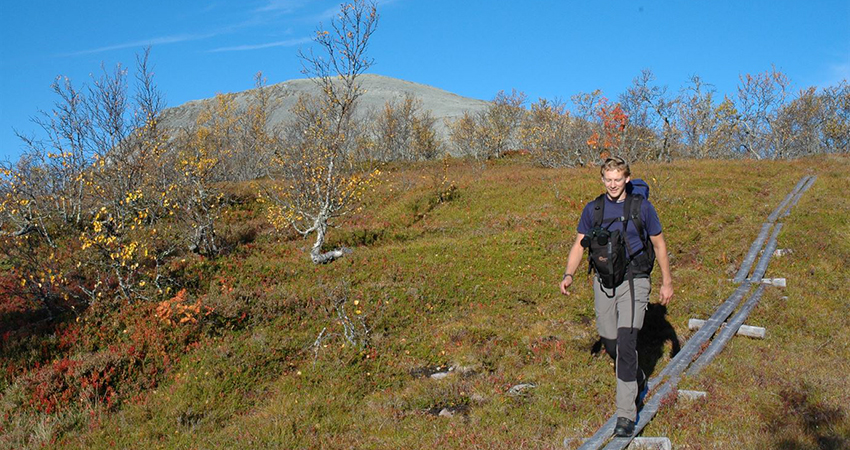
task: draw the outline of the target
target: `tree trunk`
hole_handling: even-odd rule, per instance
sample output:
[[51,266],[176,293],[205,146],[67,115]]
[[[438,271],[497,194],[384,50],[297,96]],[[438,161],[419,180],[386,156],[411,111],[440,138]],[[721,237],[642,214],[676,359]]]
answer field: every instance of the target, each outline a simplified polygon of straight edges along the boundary
[[325,237],[327,230],[327,221],[322,217],[316,220],[319,222],[316,228],[316,240],[311,250],[310,255],[311,259],[314,264],[324,264],[329,263],[347,254],[352,252],[352,250],[346,247],[339,248],[322,254],[321,249],[324,243]]

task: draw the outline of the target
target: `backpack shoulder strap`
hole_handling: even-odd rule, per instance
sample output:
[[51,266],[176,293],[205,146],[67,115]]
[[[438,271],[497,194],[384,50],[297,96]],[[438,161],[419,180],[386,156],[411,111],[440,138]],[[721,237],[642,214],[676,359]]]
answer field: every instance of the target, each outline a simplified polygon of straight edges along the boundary
[[[640,211],[641,196],[627,195],[624,206],[623,220],[624,240],[629,256],[629,260],[626,266],[626,279],[628,280],[631,300],[631,324],[630,333],[634,331],[634,321],[636,302],[634,286],[634,275],[632,271],[631,259],[636,256],[632,249],[627,236],[628,222],[634,218],[635,207],[637,204],[637,211]],[[641,232],[641,225],[639,221],[635,223],[639,236]]]
[[644,197],[640,195],[632,195],[633,201],[632,199],[629,215],[629,220],[633,221],[638,234],[643,245],[646,247],[648,239],[645,235],[645,232],[642,220],[640,216],[642,204],[644,200]]
[[[592,228],[600,227],[602,224],[604,216],[604,204],[605,194],[603,193],[594,200],[594,206],[592,219],[593,221]],[[588,274],[590,274],[594,266],[594,262],[591,256],[590,248],[588,245]]]
[[593,220],[593,227],[598,227],[602,225],[604,217],[605,194],[603,193],[597,197],[594,201]]
[[[634,218],[632,212],[634,209],[634,205],[640,201],[640,197],[636,197],[628,195],[625,200],[623,205],[624,211],[622,219],[623,223],[623,235],[627,250],[630,258],[635,255],[631,247],[627,236],[628,222]],[[638,223],[636,223],[638,233],[642,232]]]

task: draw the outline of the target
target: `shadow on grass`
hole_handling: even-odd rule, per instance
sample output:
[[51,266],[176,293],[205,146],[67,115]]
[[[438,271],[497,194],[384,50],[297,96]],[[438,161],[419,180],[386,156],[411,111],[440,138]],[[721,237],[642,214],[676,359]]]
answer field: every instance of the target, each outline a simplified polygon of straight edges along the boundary
[[669,341],[672,347],[669,355],[671,359],[680,351],[681,347],[678,336],[674,328],[667,319],[667,306],[655,303],[650,303],[646,312],[644,323],[639,335],[637,344],[639,359],[639,365],[648,376],[652,376],[659,361],[663,358],[665,343]]
[[[647,376],[651,377],[658,363],[664,355],[665,342],[670,341],[672,345],[670,355],[671,359],[681,350],[680,341],[673,327],[666,318],[667,307],[659,304],[650,303],[646,312],[643,326],[639,333],[637,346],[639,358],[639,367],[644,370]],[[603,348],[602,340],[598,339],[591,348],[591,354],[599,354]]]
[[770,447],[775,449],[790,450],[800,450],[814,448],[825,450],[840,450],[850,448],[850,438],[847,434],[847,423],[843,421],[848,416],[844,409],[820,400],[811,386],[804,382],[784,389],[780,393],[781,403],[780,408],[769,412],[765,416],[769,434],[774,437]]
[[0,305],[0,331],[0,367],[5,368],[5,373],[0,374],[0,386],[11,381],[15,375],[23,372],[38,364],[43,364],[55,356],[58,344],[55,335],[60,328],[72,320],[71,314],[52,313],[46,308],[41,308],[31,305],[26,305],[20,308],[4,308],[10,305]]

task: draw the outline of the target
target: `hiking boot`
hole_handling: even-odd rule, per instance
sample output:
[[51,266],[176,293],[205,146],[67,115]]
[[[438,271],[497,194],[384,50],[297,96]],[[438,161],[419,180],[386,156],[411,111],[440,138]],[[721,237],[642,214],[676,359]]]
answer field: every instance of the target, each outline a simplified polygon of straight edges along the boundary
[[636,403],[636,408],[639,412],[643,407],[645,398],[648,392],[648,380],[643,370],[638,368],[639,371],[637,383],[638,383],[638,392],[635,403]]
[[616,425],[614,431],[614,436],[619,437],[630,437],[634,434],[635,426],[635,422],[627,418],[623,417],[618,417]]

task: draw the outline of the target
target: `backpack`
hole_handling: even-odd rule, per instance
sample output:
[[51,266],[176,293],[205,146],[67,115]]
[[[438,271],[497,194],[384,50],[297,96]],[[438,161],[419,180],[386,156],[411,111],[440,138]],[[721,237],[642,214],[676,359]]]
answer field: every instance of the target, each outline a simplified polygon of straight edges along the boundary
[[629,181],[626,185],[626,191],[628,195],[640,195],[645,199],[649,199],[649,186],[644,180],[640,179],[636,179]]
[[[604,216],[605,194],[602,194],[594,200],[593,227],[581,242],[582,246],[588,249],[589,270],[595,270],[602,287],[612,290],[612,294],[607,296],[612,299],[616,294],[616,289],[624,280],[628,280],[632,298],[632,324],[634,320],[634,292],[633,279],[650,276],[655,260],[654,249],[644,228],[640,215],[642,203],[649,196],[649,186],[642,180],[636,179],[626,185],[627,195],[624,206],[624,217],[603,220]],[[633,221],[642,244],[642,249],[635,253],[630,247],[626,234],[629,221]],[[611,225],[616,221],[623,222],[623,230],[610,230]]]
[[[602,194],[594,200],[593,227],[582,242],[582,246],[589,249],[589,260],[591,268],[595,269],[604,287],[614,289],[624,280],[629,268],[638,277],[648,277],[653,269],[655,260],[654,248],[644,227],[640,214],[642,203],[649,196],[649,187],[643,180],[637,179],[627,184],[627,196],[624,206],[624,217],[610,219],[603,221],[604,214],[605,194]],[[623,222],[623,230],[627,229],[629,220],[633,222],[641,241],[642,247],[637,253],[630,248],[624,232],[620,230],[609,231],[610,226],[617,221]]]
[[626,251],[627,245],[624,234],[619,230],[610,231],[609,228],[614,221],[609,221],[607,226],[595,225],[582,241],[582,245],[588,249],[589,271],[594,269],[600,282],[605,288],[614,289],[622,283],[628,271],[628,261]]

